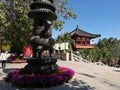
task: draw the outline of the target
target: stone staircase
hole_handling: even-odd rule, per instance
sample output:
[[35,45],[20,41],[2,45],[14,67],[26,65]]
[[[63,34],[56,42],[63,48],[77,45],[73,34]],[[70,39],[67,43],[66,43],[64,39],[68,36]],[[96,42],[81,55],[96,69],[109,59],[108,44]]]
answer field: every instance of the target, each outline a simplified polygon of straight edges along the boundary
[[71,61],[76,61],[86,63],[91,63],[87,60],[86,60],[80,56],[73,53],[71,53]]

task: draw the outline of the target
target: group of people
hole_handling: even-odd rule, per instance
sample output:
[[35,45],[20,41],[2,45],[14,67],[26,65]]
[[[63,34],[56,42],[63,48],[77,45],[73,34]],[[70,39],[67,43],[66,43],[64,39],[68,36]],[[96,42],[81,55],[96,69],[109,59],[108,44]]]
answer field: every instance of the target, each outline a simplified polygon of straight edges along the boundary
[[9,56],[8,53],[4,52],[6,53],[1,53],[0,56],[0,61],[2,64],[2,65],[3,70],[6,66],[6,62]]

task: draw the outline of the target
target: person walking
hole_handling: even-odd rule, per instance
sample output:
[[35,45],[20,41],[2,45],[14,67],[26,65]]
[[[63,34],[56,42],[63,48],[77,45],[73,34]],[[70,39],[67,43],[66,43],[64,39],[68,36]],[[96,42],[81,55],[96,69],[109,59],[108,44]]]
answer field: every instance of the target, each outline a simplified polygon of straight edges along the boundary
[[6,66],[6,62],[8,57],[7,58],[7,53],[1,53],[0,58],[0,60],[2,64],[2,65],[3,70]]

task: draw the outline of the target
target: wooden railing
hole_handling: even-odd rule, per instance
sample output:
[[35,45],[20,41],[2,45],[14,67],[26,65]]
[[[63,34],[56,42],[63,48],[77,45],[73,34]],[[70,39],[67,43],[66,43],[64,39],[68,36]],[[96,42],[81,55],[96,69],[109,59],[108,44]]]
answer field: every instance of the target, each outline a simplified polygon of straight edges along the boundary
[[76,43],[75,48],[94,48],[94,45],[93,44],[89,45],[83,45],[77,44]]

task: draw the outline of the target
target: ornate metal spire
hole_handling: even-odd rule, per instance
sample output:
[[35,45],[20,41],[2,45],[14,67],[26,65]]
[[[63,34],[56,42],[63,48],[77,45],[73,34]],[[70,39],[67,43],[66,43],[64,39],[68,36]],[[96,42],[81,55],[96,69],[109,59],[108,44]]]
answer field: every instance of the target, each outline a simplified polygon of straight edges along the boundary
[[57,16],[55,12],[56,8],[55,10],[55,7],[53,3],[53,0],[33,0],[32,4],[30,6],[31,11],[28,13],[28,16],[33,19],[38,18],[49,20],[54,20],[58,17]]

